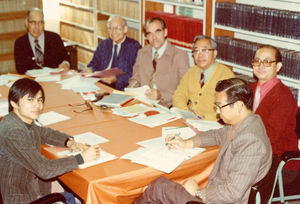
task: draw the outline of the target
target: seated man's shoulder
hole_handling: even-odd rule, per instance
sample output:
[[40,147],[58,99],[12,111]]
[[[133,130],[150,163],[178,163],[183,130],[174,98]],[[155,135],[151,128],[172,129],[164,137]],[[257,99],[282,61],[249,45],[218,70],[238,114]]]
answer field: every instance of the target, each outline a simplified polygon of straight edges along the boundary
[[60,35],[57,33],[50,31],[44,31],[45,35],[50,36],[54,38],[59,38],[60,40]]

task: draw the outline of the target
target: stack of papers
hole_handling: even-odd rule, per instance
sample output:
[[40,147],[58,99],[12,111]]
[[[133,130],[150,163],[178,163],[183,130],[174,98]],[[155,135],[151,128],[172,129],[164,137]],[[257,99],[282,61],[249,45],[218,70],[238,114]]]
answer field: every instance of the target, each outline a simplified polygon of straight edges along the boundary
[[[17,79],[21,78],[18,76],[10,75],[2,74],[4,75],[0,75],[0,86],[6,84],[9,88]],[[9,81],[10,83],[11,81],[10,85],[7,85]]]
[[150,107],[143,104],[134,104],[134,105],[118,108],[116,108],[112,109],[112,113],[118,115],[122,116],[127,117],[135,116],[146,112],[151,110],[154,109]]
[[63,115],[55,112],[53,111],[49,111],[51,112],[44,113],[40,115],[37,121],[37,125],[40,125],[45,126],[59,122],[70,119],[70,117],[68,116]]
[[223,127],[224,126],[219,123],[215,121],[203,120],[187,119],[186,122],[193,127],[200,131],[205,131],[209,130],[218,129]]
[[156,104],[160,101],[158,100],[154,100],[147,98],[147,96],[145,94],[146,90],[150,89],[151,88],[147,85],[145,85],[140,87],[134,88],[124,88],[125,92],[132,94],[133,96],[137,96],[135,97],[142,102],[150,105]]
[[94,78],[86,78],[78,75],[58,82],[57,83],[61,84],[61,89],[69,89],[74,91],[75,92],[80,92],[78,93],[85,92],[96,92],[101,89],[94,84],[100,79]]
[[27,70],[26,73],[28,75],[34,77],[48,76],[52,73],[64,71],[63,70],[62,68],[52,68],[44,67],[41,69],[37,69]]
[[165,112],[161,112],[158,114],[152,115],[150,116],[140,115],[136,117],[132,118],[129,118],[130,121],[143,125],[149,127],[154,127],[168,123],[176,120],[180,118],[181,117],[176,116],[176,115]]
[[[75,141],[79,143],[82,143],[91,145],[95,145],[107,142],[109,141],[107,139],[96,134],[91,132],[86,132],[86,133],[75,135],[74,136]],[[79,168],[82,169],[91,166],[109,161],[118,158],[114,155],[109,153],[102,150],[101,150],[99,158],[91,162],[86,163],[79,165]],[[72,153],[68,150],[60,152],[57,154],[61,156],[65,155],[69,155],[68,156],[72,155],[76,155],[82,153],[80,152],[76,152]]]
[[163,136],[161,137],[139,142],[137,144],[144,146],[135,151],[129,153],[122,156],[121,159],[127,159],[132,161],[132,162],[144,165],[149,166],[156,169],[166,173],[169,173],[176,169],[181,163],[206,150],[203,148],[194,148],[182,150],[174,150],[176,149],[169,150],[165,143],[165,136],[169,134],[173,134],[175,133],[184,139],[188,139],[196,134],[188,127],[169,127],[163,129]]

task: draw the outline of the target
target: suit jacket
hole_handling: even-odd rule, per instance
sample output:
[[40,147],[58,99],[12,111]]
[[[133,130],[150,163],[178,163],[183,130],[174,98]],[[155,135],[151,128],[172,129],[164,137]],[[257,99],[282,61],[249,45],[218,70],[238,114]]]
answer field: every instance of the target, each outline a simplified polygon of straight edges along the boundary
[[221,80],[230,78],[234,77],[233,72],[227,67],[217,62],[214,69],[209,78],[202,88],[201,87],[199,82],[200,72],[200,67],[196,66],[191,67],[185,74],[181,80],[173,96],[173,106],[182,109],[186,110],[188,109],[195,110],[199,115],[202,119],[211,120],[217,120],[217,116],[216,111],[214,106],[215,96],[215,88],[218,81]]
[[[255,112],[256,114],[260,115],[263,121],[268,135],[271,142],[273,153],[280,156],[283,152],[288,151],[298,151],[298,138],[295,131],[296,125],[296,117],[298,110],[297,103],[288,87],[286,86],[280,81],[265,95]],[[250,87],[255,95],[255,89],[256,91],[257,82],[250,84]],[[295,162],[287,164],[287,168],[288,167],[296,166],[292,164],[298,163],[299,168],[300,166],[300,162]]]
[[[172,96],[178,85],[181,79],[189,67],[189,61],[188,56],[186,52],[175,47],[168,42],[167,47],[163,55],[157,60],[156,67],[156,72],[154,76],[154,80],[157,86],[157,88],[160,92],[162,96],[160,103],[168,107],[172,106]],[[133,68],[133,76],[129,79],[129,84],[137,87],[145,85],[149,85],[152,77],[153,69],[154,71],[152,60],[152,47],[150,44],[139,50],[136,63]]]
[[244,119],[234,132],[231,140],[226,139],[230,126],[226,126],[220,129],[208,131],[195,136],[192,138],[195,146],[199,146],[200,139],[203,146],[208,146],[219,145],[220,148],[218,157],[211,173],[209,176],[208,183],[206,187],[206,199],[208,203],[234,203],[236,204],[241,203],[245,204],[248,202],[251,186],[262,179],[267,173],[270,168],[272,161],[272,150],[270,142],[261,119],[258,115],[252,114]]
[[[48,31],[44,31],[45,36],[44,55],[44,62],[43,66],[47,67],[56,68],[61,63],[65,60],[69,61],[69,57],[61,39],[59,35],[53,32]],[[29,41],[28,32],[15,41],[14,48],[14,54],[16,69],[19,74],[24,74],[28,70],[33,69],[37,69],[40,67],[36,63],[34,58],[34,54]]]
[[28,203],[40,197],[51,193],[51,183],[45,180],[50,179],[72,170],[78,168],[78,164],[74,156],[53,160],[49,160],[42,156],[40,152],[40,145],[45,143],[63,147],[65,142],[69,136],[63,133],[48,128],[32,125],[30,129],[26,125],[14,112],[11,112],[4,117],[0,124],[0,187],[3,200],[5,204]]
[[[136,61],[137,53],[141,46],[138,41],[135,40],[128,37],[126,37],[126,38],[122,44],[118,55],[118,63],[117,61],[118,66],[117,67],[122,70],[125,74],[117,76],[116,86],[115,88],[119,90],[124,90],[124,88],[128,85],[128,81],[129,79],[132,75],[132,70],[134,65]],[[91,61],[88,65],[88,67],[91,67],[93,71],[98,71],[105,70],[109,64],[110,61],[112,57],[113,43],[112,38],[107,38],[109,39],[103,40],[101,41],[97,48]]]

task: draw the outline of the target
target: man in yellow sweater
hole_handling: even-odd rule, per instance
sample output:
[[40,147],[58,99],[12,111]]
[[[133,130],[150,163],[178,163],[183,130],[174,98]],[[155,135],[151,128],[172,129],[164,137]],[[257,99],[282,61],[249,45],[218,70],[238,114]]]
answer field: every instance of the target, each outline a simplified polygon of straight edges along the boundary
[[187,110],[191,110],[203,119],[208,120],[218,120],[216,111],[214,107],[215,95],[215,88],[218,81],[234,77],[233,72],[227,67],[215,61],[217,54],[217,45],[215,41],[209,37],[201,35],[194,37],[192,51],[194,60],[196,65],[188,69],[188,70],[183,77],[180,82],[173,96],[173,106],[178,107],[176,108]]

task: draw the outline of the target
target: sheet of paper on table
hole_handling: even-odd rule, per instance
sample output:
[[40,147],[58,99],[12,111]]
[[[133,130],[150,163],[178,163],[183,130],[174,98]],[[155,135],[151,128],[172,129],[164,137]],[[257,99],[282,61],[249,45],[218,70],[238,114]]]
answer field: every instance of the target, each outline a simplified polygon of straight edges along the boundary
[[59,122],[70,119],[70,117],[68,116],[63,115],[53,111],[49,111],[51,112],[44,113],[39,116],[37,124],[38,126],[39,124],[45,126]]
[[187,119],[186,121],[187,123],[195,128],[200,131],[205,131],[209,130],[218,129],[223,127],[224,126],[219,123],[215,121],[204,120],[194,119]]
[[108,142],[109,140],[92,132],[85,132],[85,133],[74,135],[74,139],[76,142],[90,145],[95,145]]

